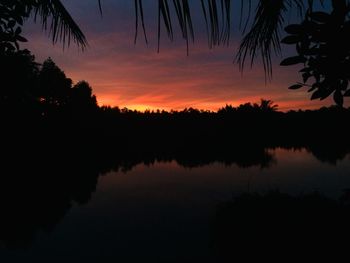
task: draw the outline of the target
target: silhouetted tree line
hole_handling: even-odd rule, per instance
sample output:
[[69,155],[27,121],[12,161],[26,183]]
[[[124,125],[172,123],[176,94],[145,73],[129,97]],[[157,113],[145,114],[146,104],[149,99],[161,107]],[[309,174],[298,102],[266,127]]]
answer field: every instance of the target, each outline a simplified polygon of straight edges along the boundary
[[[6,0],[0,2],[0,101],[1,141],[0,209],[0,246],[15,248],[30,245],[38,230],[51,231],[75,203],[82,204],[88,202],[96,188],[98,176],[110,171],[127,171],[141,163],[149,165],[159,162],[175,161],[185,167],[197,167],[218,161],[228,165],[268,167],[276,161],[270,149],[281,147],[293,149],[305,148],[323,162],[335,163],[349,154],[350,144],[347,138],[350,129],[347,123],[350,110],[334,107],[311,111],[278,112],[276,106],[270,100],[262,100],[260,104],[247,103],[236,107],[228,105],[217,112],[206,111],[190,108],[180,111],[151,111],[141,112],[115,107],[99,107],[88,83],[84,81],[74,84],[50,58],[40,65],[29,51],[19,49],[19,43],[27,41],[22,35],[22,23],[33,13],[41,17],[44,28],[50,28],[53,42],[71,37],[83,48],[87,41],[60,1]],[[250,252],[268,257],[277,250],[284,255],[296,255],[295,248],[300,248],[299,252],[307,252],[313,256],[318,252],[329,251],[329,241],[338,248],[337,255],[345,251],[339,238],[347,238],[349,231],[348,224],[349,214],[348,199],[334,201],[317,194],[296,198],[278,193],[263,195],[244,195],[219,207],[213,222],[213,246],[222,256],[246,257]],[[348,96],[348,43],[344,37],[349,30],[348,5],[334,10],[344,10],[341,15],[309,12],[302,24],[286,28],[291,37],[283,42],[297,45],[298,57],[283,63],[287,65],[302,62],[306,64],[302,72],[304,81],[290,88],[309,87],[314,99],[323,99],[333,93],[338,106],[343,104],[343,96]],[[247,47],[241,46],[242,51],[256,48],[255,41],[246,41]],[[284,6],[267,1],[260,1],[274,6],[283,10]],[[258,38],[263,30],[257,30],[258,34],[251,34],[252,38]],[[304,27],[306,23],[316,24],[317,27]],[[273,39],[269,37],[259,43],[264,44]],[[52,19],[51,26],[46,27],[48,18]],[[330,35],[329,26],[337,29]],[[266,11],[266,18],[275,18]],[[314,83],[308,84],[307,79],[315,79]],[[332,17],[343,19],[334,23]],[[342,4],[346,1],[331,1]]]
[[277,162],[270,149],[281,147],[293,149],[306,148],[320,160],[333,163],[345,158],[350,148],[346,137],[350,129],[346,122],[350,113],[349,109],[334,107],[311,111],[302,111],[278,112],[275,104],[268,100],[263,100],[258,104],[247,103],[236,107],[228,105],[215,112],[190,108],[179,111],[150,111],[142,112],[105,106],[99,107],[88,83],[84,81],[74,84],[50,58],[40,66],[28,50],[14,51],[0,52],[1,92],[0,96],[1,146],[0,206],[2,210],[0,221],[0,243],[9,247],[28,246],[38,230],[50,231],[63,217],[74,203],[87,203],[95,189],[98,177],[109,171],[128,171],[138,164],[152,165],[157,162],[169,162],[174,160],[180,165],[191,168],[218,162],[228,165],[268,167]]
[[27,50],[9,51],[1,54],[0,71],[2,75],[1,80],[2,84],[0,101],[1,105],[1,109],[4,117],[22,116],[33,119],[41,119],[54,118],[56,115],[75,117],[79,119],[88,117],[89,119],[97,108],[96,96],[92,95],[92,89],[87,82],[82,81],[73,86],[71,79],[67,78],[64,72],[49,58],[41,65],[35,62],[34,56]]
[[350,144],[346,138],[350,128],[346,121],[350,115],[350,110],[336,106],[315,110],[280,112],[277,105],[271,101],[262,99],[260,103],[247,103],[235,107],[227,105],[216,112],[189,108],[179,111],[139,111],[106,106],[99,107],[89,84],[85,81],[81,81],[74,85],[61,69],[49,58],[41,65],[36,62],[34,57],[28,50],[18,51],[0,52],[1,91],[0,98],[0,115],[3,126],[4,144],[22,146],[28,144],[59,143],[70,148],[76,145],[82,145],[91,151],[112,151],[116,149],[124,155],[130,155],[133,160],[137,156],[165,156],[172,158],[190,153],[197,156],[209,152],[221,152],[233,156],[236,148],[241,155],[243,148],[248,154],[255,149],[263,149],[277,147],[307,148],[322,160],[333,162],[344,157],[349,152]]

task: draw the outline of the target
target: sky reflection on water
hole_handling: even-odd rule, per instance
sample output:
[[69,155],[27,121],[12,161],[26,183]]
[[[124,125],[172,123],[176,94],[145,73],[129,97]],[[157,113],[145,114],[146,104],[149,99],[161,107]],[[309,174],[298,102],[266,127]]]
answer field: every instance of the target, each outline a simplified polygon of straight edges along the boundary
[[179,165],[174,161],[166,162],[157,162],[151,165],[139,164],[126,172],[110,172],[98,177],[97,187],[88,203],[81,205],[75,202],[60,222],[50,231],[38,230],[29,246],[23,249],[0,249],[0,259],[4,258],[6,262],[27,262],[31,260],[38,262],[101,262],[102,258],[106,262],[118,260],[125,262],[190,262],[191,260],[207,262],[214,262],[209,247],[210,221],[218,204],[232,199],[232,197],[246,192],[266,192],[270,190],[276,190],[294,195],[318,191],[331,198],[338,198],[344,189],[350,188],[350,169],[349,154],[345,159],[338,161],[336,165],[328,163],[322,163],[306,150],[293,150],[277,149],[268,151],[273,157],[273,161],[268,167],[262,168],[258,166],[243,168],[236,165],[226,165],[218,162],[194,168],[186,168]]

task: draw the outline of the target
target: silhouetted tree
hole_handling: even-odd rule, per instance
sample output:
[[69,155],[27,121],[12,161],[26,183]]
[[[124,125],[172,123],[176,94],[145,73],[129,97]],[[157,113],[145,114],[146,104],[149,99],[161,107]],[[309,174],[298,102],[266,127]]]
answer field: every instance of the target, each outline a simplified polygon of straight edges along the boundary
[[261,99],[260,104],[259,106],[258,104],[259,109],[264,112],[273,112],[278,110],[278,105],[276,104],[271,100]]
[[66,77],[65,73],[53,62],[51,58],[48,58],[43,64],[39,74],[39,95],[42,103],[53,106],[60,107],[65,106],[68,102],[72,85],[72,80]]
[[229,114],[235,112],[236,108],[231,105],[227,105],[224,107],[219,109],[218,112],[220,114]]
[[71,94],[71,99],[74,103],[85,106],[86,105],[92,105],[93,107],[97,107],[97,103],[96,96],[92,94],[92,88],[87,81],[80,81],[75,85],[73,86]]
[[2,54],[0,51],[0,71],[1,75],[0,102],[2,106],[18,107],[19,104],[31,104],[37,101],[35,96],[35,92],[37,84],[37,78],[39,70],[39,64],[35,62],[34,56],[27,50],[18,51],[8,50]]
[[69,100],[69,105],[74,113],[79,114],[79,116],[86,115],[90,115],[95,111],[96,111],[98,107],[97,103],[96,96],[92,94],[92,89],[88,82],[84,81],[80,81],[75,85],[73,87],[70,91]]
[[242,104],[237,107],[237,112],[240,114],[251,113],[255,113],[259,111],[259,106],[257,104],[253,104],[249,102],[247,103]]

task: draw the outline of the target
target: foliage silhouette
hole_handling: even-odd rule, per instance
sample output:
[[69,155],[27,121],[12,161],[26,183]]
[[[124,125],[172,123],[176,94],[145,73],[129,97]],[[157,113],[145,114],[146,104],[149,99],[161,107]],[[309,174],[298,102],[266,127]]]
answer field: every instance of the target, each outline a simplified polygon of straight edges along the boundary
[[[64,94],[68,94],[68,99],[64,96],[64,103],[48,103],[42,99],[42,87],[48,87],[40,84],[41,73],[43,68],[34,63],[30,53],[25,53],[24,64],[36,69],[28,75],[34,78],[29,89],[22,89],[17,92],[31,92],[30,100],[18,101],[15,108],[12,103],[1,105],[2,132],[0,139],[2,145],[0,207],[3,212],[0,221],[0,241],[8,248],[28,247],[38,231],[51,231],[70,209],[73,203],[87,203],[96,188],[98,177],[111,170],[125,172],[142,163],[148,165],[158,162],[176,161],[179,165],[189,168],[207,165],[215,162],[242,167],[253,167],[267,168],[276,162],[275,157],[270,150],[279,147],[294,149],[305,148],[322,161],[335,164],[346,157],[350,152],[350,144],[339,136],[333,125],[338,125],[343,132],[349,132],[348,124],[339,121],[350,117],[350,109],[326,108],[317,111],[279,112],[271,101],[262,100],[260,104],[247,104],[236,107],[228,105],[217,112],[203,111],[191,108],[180,111],[151,111],[141,112],[125,109],[98,106],[87,82],[80,82],[73,87],[68,87],[69,80],[53,61],[48,61],[44,73],[62,80],[57,82],[63,85]],[[49,98],[61,98],[62,90],[57,86],[52,92]],[[28,71],[18,72],[16,80]],[[333,139],[324,143],[326,136]],[[29,111],[35,105],[38,110]],[[12,81],[8,87],[14,88]]]
[[[332,1],[333,11],[329,18],[324,12],[313,12],[314,2],[319,2],[323,5],[324,1],[310,1],[306,4],[301,0],[261,0],[256,2],[239,0],[241,11],[241,25],[245,33],[248,25],[251,27],[242,39],[236,58],[242,71],[248,55],[251,59],[251,66],[260,53],[267,78],[272,76],[272,53],[280,54],[280,28],[284,25],[286,16],[293,10],[297,10],[300,15],[306,14],[304,24],[309,24],[301,31],[301,27],[296,30],[296,25],[287,27],[292,34],[281,41],[288,44],[298,44],[298,56],[284,60],[281,64],[286,65],[301,63],[307,64],[303,71],[303,82],[289,87],[294,90],[307,85],[310,92],[314,91],[311,99],[324,99],[334,93],[334,99],[337,104],[342,106],[344,102],[343,96],[350,96],[347,88],[348,84],[347,59],[349,46],[346,41],[348,32],[348,17],[350,3],[346,0]],[[21,34],[23,22],[33,13],[35,18],[40,15],[43,30],[49,30],[54,44],[59,41],[70,44],[71,37],[79,45],[83,48],[88,44],[85,37],[64,6],[59,0],[46,1],[42,0],[13,1],[5,0],[0,3],[1,28],[0,33],[0,52],[19,50],[19,42],[27,41]],[[202,10],[208,36],[209,47],[229,42],[231,28],[232,0],[210,0],[206,1],[200,0],[197,7]],[[170,39],[174,38],[172,17],[174,13],[183,37],[187,43],[187,49],[189,40],[194,38],[194,30],[191,10],[194,6],[189,4],[188,0],[181,1],[177,0],[158,0],[158,44],[160,39],[161,23],[163,23]],[[141,23],[147,43],[142,0],[136,0],[135,4],[136,26],[135,42],[140,22]],[[305,82],[311,77],[315,77],[315,84],[309,84]],[[256,3],[255,16],[250,15]],[[99,8],[102,13],[101,1],[99,0]],[[52,22],[48,29],[48,21]],[[340,68],[337,72],[334,68]]]
[[[174,161],[181,166],[188,168],[194,168],[218,162],[228,165],[236,165],[243,168],[252,167],[268,168],[276,162],[274,154],[270,150],[276,147],[291,148],[306,148],[323,162],[335,163],[345,158],[350,152],[350,147],[347,142],[335,141],[327,148],[324,144],[312,143],[301,134],[292,139],[271,137],[249,130],[253,127],[243,127],[267,114],[260,115],[252,105],[253,112],[244,112],[249,118],[238,131],[235,121],[232,126],[227,124],[227,120],[234,120],[241,117],[241,113],[222,115],[215,113],[195,111],[141,113],[133,111],[105,108],[98,114],[98,118],[91,117],[86,120],[62,118],[56,115],[35,122],[27,117],[28,122],[15,120],[11,125],[4,124],[0,140],[2,147],[0,186],[0,207],[3,213],[0,219],[0,242],[9,248],[29,247],[38,231],[50,232],[70,209],[73,203],[83,204],[88,202],[96,188],[98,177],[110,171],[127,172],[139,164],[151,165],[157,162],[167,162]],[[308,133],[310,127],[305,127],[303,132]],[[272,111],[273,115],[282,113]],[[324,118],[326,114],[321,114],[320,118]],[[329,120],[335,115],[330,114]],[[306,114],[316,114],[314,111]],[[329,115],[330,109],[325,110]],[[292,119],[288,118],[286,124]],[[270,123],[263,128],[269,127]]]
[[[247,103],[236,107],[228,105],[215,113],[191,108],[180,111],[139,111],[99,106],[88,82],[82,81],[73,86],[73,83],[50,58],[40,66],[28,50],[19,50],[18,42],[24,41],[20,30],[23,21],[35,9],[43,19],[44,26],[47,23],[47,16],[54,16],[64,35],[73,29],[61,22],[63,18],[55,13],[59,11],[49,8],[49,5],[39,5],[39,1],[3,1],[0,4],[0,16],[7,18],[0,21],[0,72],[2,85],[0,90],[0,117],[2,122],[2,133],[0,138],[3,154],[1,158],[0,207],[3,213],[0,219],[0,240],[7,247],[29,246],[38,230],[51,231],[69,210],[73,203],[86,204],[95,190],[99,176],[111,170],[127,171],[140,163],[151,164],[160,161],[176,161],[180,166],[191,168],[219,162],[240,167],[269,167],[275,162],[274,154],[268,150],[277,148],[306,149],[321,161],[335,164],[350,153],[350,143],[338,135],[341,130],[346,135],[350,129],[343,120],[350,117],[350,110],[331,107],[313,111],[277,112],[277,106],[270,100],[261,100],[260,104]],[[323,208],[316,211],[323,216],[324,211],[340,218],[341,223],[348,219],[347,205],[342,201],[339,204],[317,195],[311,197],[303,197],[298,200],[278,194],[262,197],[252,197],[255,199],[262,199],[263,207],[275,210],[282,203],[284,210],[290,213],[305,211],[307,216],[310,207]],[[61,31],[54,24],[52,28],[53,41],[57,41]],[[76,39],[83,46],[85,39],[76,31]],[[189,18],[186,13],[181,23],[188,27]],[[258,206],[248,204],[243,200],[243,209]],[[40,1],[41,4],[59,3],[59,1]],[[221,230],[216,238],[221,242]],[[230,215],[223,220],[230,220]],[[332,232],[325,232],[332,237]],[[216,29],[216,38],[219,37]]]
[[44,122],[53,121],[58,118],[79,120],[88,124],[88,119],[92,119],[97,114],[98,108],[96,97],[92,94],[92,90],[87,82],[81,82],[72,87],[72,80],[66,77],[65,73],[49,58],[41,65],[35,62],[34,56],[27,50],[21,51],[8,51],[4,54],[0,54],[0,69],[3,76],[1,80],[2,84],[0,92],[0,103],[1,115],[10,122],[21,121],[25,123],[32,122],[40,125]]
[[344,96],[350,96],[350,91],[348,87],[350,75],[349,69],[350,63],[349,57],[350,53],[350,44],[348,36],[350,32],[350,20],[348,19],[350,10],[348,1],[333,1],[333,9],[331,13],[310,10],[306,13],[305,20],[300,24],[293,24],[286,27],[286,32],[290,34],[282,40],[282,43],[296,45],[297,56],[287,58],[281,62],[281,65],[287,66],[296,64],[303,63],[304,67],[299,71],[302,73],[303,82],[291,86],[290,89],[299,89],[303,87],[309,87],[308,92],[313,92],[311,98],[323,100],[333,94],[333,97],[336,104],[342,107],[344,102]]
[[3,154],[1,160],[1,192],[0,204],[5,216],[1,218],[0,240],[9,247],[28,246],[38,230],[50,231],[69,210],[73,202],[86,203],[96,187],[97,179],[100,175],[112,170],[127,172],[141,162],[148,165],[157,162],[175,161],[181,166],[191,168],[210,164],[216,162],[243,167],[253,167],[267,168],[276,162],[275,157],[270,150],[279,147],[291,149],[305,148],[321,161],[335,164],[346,157],[350,150],[350,143],[338,135],[338,131],[350,132],[348,125],[342,121],[350,117],[350,110],[334,107],[311,111],[301,111],[279,112],[276,105],[271,101],[262,99],[260,103],[247,103],[237,107],[227,105],[216,112],[188,108],[181,111],[147,111],[143,112],[115,107],[98,106],[91,87],[85,80],[72,86],[72,82],[58,66],[49,58],[40,66],[28,50],[22,51],[8,51],[1,55],[0,68],[2,73],[1,104],[2,133],[0,137]]
[[54,106],[61,107],[65,106],[68,102],[68,97],[69,97],[72,85],[72,80],[66,77],[65,73],[53,62],[51,58],[49,58],[43,63],[38,77],[39,81],[39,92],[40,100],[45,104],[49,106]]
[[[8,51],[2,54],[0,51],[0,63],[1,81],[0,100],[1,106],[7,105],[7,107],[11,107],[15,108],[19,103],[29,104],[35,101],[33,97],[35,93],[35,86],[37,86],[37,77],[39,70],[39,64],[35,62],[34,56],[27,50],[17,51],[18,52]],[[30,108],[28,105],[28,111]]]
[[85,48],[87,44],[86,38],[78,26],[65,8],[60,0],[1,0],[0,5],[0,52],[19,50],[19,46],[18,42],[24,42],[27,40],[21,35],[23,23],[33,15],[35,23],[40,16],[43,31],[49,31],[53,44],[58,41],[62,41],[64,46],[67,44],[69,46],[72,39],[80,47]]
[[[350,129],[340,120],[349,117],[349,109],[324,108],[316,111],[281,112],[277,111],[277,106],[272,101],[262,99],[259,105],[248,103],[234,107],[229,105],[215,112],[199,110],[190,108],[179,111],[151,111],[141,112],[103,106],[99,107],[88,83],[84,81],[78,83],[72,87],[72,82],[56,64],[50,59],[46,60],[41,66],[37,64],[29,51],[17,51],[6,54],[0,63],[1,69],[4,73],[5,84],[1,91],[1,114],[8,129],[15,129],[13,125],[30,125],[39,130],[44,127],[60,130],[73,130],[90,132],[93,138],[103,138],[106,145],[110,145],[112,141],[117,141],[116,148],[120,146],[132,149],[138,145],[143,146],[145,150],[159,147],[162,151],[169,152],[166,148],[171,148],[170,152],[185,152],[186,147],[200,149],[205,145],[210,144],[209,149],[218,149],[222,145],[239,144],[247,148],[252,148],[256,146],[260,148],[286,146],[317,148],[322,141],[323,148],[329,148],[328,145],[334,144],[345,153],[349,146],[337,135],[339,130],[346,132]],[[170,145],[162,145],[162,141],[167,141]],[[300,133],[300,127],[305,131]],[[121,142],[118,138],[124,138]],[[329,140],[324,138],[334,138]]]
[[[268,0],[250,1],[240,1],[241,15],[241,24],[244,35],[242,39],[235,59],[243,72],[248,57],[250,57],[250,63],[252,67],[259,54],[261,56],[266,77],[272,78],[272,54],[281,55],[280,41],[281,29],[286,23],[286,16],[290,14],[292,10],[296,10],[300,17],[305,17],[305,21],[300,25],[290,25],[286,29],[291,35],[283,39],[281,43],[290,44],[297,44],[298,56],[288,58],[282,61],[281,65],[291,65],[304,62],[305,66],[301,71],[303,75],[303,83],[299,83],[290,87],[292,89],[297,89],[305,86],[309,87],[309,92],[314,91],[311,99],[325,99],[333,93],[334,100],[337,105],[342,106],[344,102],[344,96],[350,96],[347,89],[349,76],[347,70],[349,66],[348,60],[349,50],[348,35],[350,2],[346,0],[332,1],[333,9],[331,15],[318,11],[314,11],[315,3],[319,3],[326,11],[325,1],[314,1],[290,0]],[[218,45],[228,42],[230,35],[232,10],[232,1],[200,0],[195,8],[201,7],[209,40],[209,46]],[[168,36],[172,40],[173,34],[172,12],[178,23],[183,36],[186,40],[188,49],[188,41],[194,38],[194,32],[190,14],[195,9],[194,5],[189,5],[189,1],[167,0],[158,0],[158,46],[159,44],[161,21],[164,26]],[[139,23],[138,10],[142,8],[142,0],[135,1],[136,18],[136,31]],[[305,82],[311,77],[315,77],[315,84],[309,84]],[[143,25],[143,11],[140,20]],[[255,15],[251,14],[255,6]],[[171,10],[171,2],[175,8]]]
[[[247,1],[236,1],[241,11],[241,19],[240,26],[245,33],[248,25],[252,25],[250,29],[243,38],[238,53],[237,58],[242,70],[248,53],[252,63],[259,51],[263,60],[264,68],[267,75],[271,76],[272,65],[271,58],[272,52],[280,54],[280,29],[284,22],[288,11],[295,9],[301,13],[305,11],[307,7],[311,8],[315,2],[323,2],[322,0],[316,1],[310,0],[306,6],[302,0],[262,0],[257,2],[255,17],[251,15],[255,3],[251,0]],[[4,45],[18,48],[17,41],[26,41],[23,37],[19,36],[24,20],[28,19],[31,13],[34,13],[36,22],[37,16],[40,16],[43,29],[48,30],[52,37],[53,44],[60,40],[69,45],[71,37],[79,45],[84,48],[87,44],[85,37],[78,26],[67,11],[61,1],[57,0],[45,1],[47,0],[26,0],[22,1],[16,0],[3,0],[0,6],[0,15],[4,20],[3,24],[10,27],[10,34],[6,33],[6,35],[12,36],[11,32],[16,32],[17,38],[7,39]],[[208,36],[208,42],[210,47],[217,45],[228,43],[230,36],[232,17],[231,9],[233,5],[231,0],[210,0],[206,1],[202,0],[197,3],[196,8],[202,11]],[[189,40],[194,39],[194,27],[192,21],[193,6],[186,0],[181,1],[177,0],[158,0],[158,44],[160,39],[161,20],[165,28],[169,38],[173,39],[174,35],[173,30],[172,15],[174,14],[178,23],[182,36],[186,40],[188,48]],[[136,40],[140,22],[145,36],[146,43],[147,41],[142,0],[135,0],[135,11],[136,29],[135,42]],[[102,14],[101,0],[98,0],[99,8]],[[51,23],[48,28],[48,22],[51,18]],[[169,7],[171,2],[173,8]]]
[[[272,75],[272,53],[279,55],[281,51],[280,42],[281,29],[285,23],[287,17],[294,10],[301,16],[308,8],[312,8],[317,3],[323,4],[323,0],[316,1],[312,0],[305,2],[301,0],[266,0],[252,1],[210,0],[206,1],[202,0],[198,1],[194,4],[187,0],[158,0],[158,44],[159,46],[160,31],[161,25],[163,25],[170,40],[174,39],[174,25],[173,20],[176,20],[181,32],[182,36],[186,41],[188,49],[189,41],[194,40],[194,27],[192,21],[192,16],[195,10],[201,10],[208,37],[208,41],[209,47],[224,44],[228,44],[231,32],[232,16],[232,7],[236,2],[238,10],[240,8],[240,18],[239,27],[242,31],[244,35],[241,41],[236,58],[236,60],[240,65],[241,70],[243,70],[248,55],[250,57],[252,65],[257,56],[261,56],[266,75],[269,79]],[[135,3],[136,25],[136,32],[138,32],[140,20],[147,43],[146,31],[144,24],[143,0],[137,0]]]

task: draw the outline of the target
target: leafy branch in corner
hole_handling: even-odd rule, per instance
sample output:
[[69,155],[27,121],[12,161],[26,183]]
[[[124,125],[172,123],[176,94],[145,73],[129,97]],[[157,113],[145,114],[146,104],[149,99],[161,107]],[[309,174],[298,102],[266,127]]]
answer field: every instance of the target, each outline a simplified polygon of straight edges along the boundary
[[318,99],[323,100],[333,94],[333,98],[336,104],[342,107],[344,103],[344,97],[350,97],[350,91],[349,83],[350,77],[350,40],[348,36],[350,35],[350,19],[349,21],[350,7],[348,1],[342,0],[333,1],[333,9],[330,13],[317,11],[309,9],[303,22],[299,24],[291,24],[284,29],[289,35],[282,40],[282,43],[296,46],[297,55],[284,59],[281,63],[282,66],[287,66],[299,64],[304,64],[303,68],[299,71],[302,76],[303,82],[292,85],[289,89],[297,90],[303,87],[309,87],[308,92],[312,92],[311,99],[313,100]]

